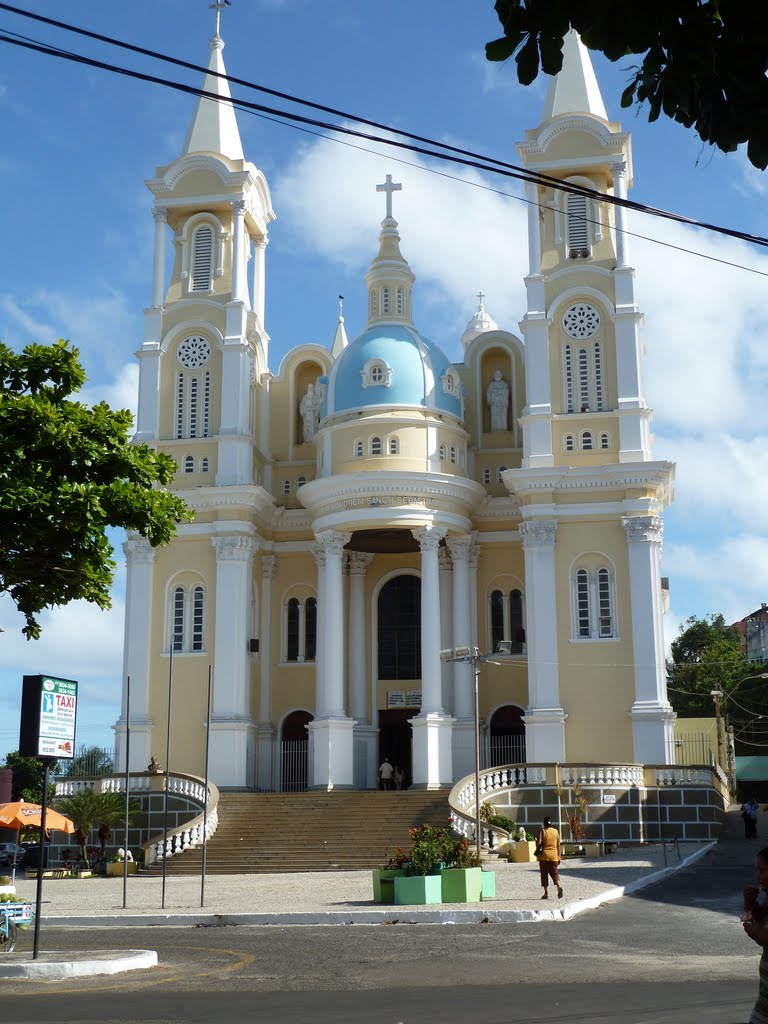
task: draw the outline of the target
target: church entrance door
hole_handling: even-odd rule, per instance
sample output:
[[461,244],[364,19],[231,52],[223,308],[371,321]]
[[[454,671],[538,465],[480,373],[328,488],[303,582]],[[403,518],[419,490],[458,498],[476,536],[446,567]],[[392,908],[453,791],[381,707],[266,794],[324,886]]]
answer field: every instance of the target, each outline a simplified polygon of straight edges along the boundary
[[299,710],[291,713],[285,718],[282,724],[280,742],[280,788],[282,792],[300,792],[307,790],[309,761],[308,754],[308,736],[306,726],[314,717],[308,712]]
[[411,783],[412,757],[412,741],[410,719],[419,713],[417,708],[412,709],[392,709],[379,711],[379,754],[377,768],[387,756],[393,766],[400,768],[404,775],[403,789]]
[[513,705],[507,705],[496,710],[491,719],[489,732],[488,761],[485,767],[490,768],[510,764],[524,764],[526,759],[525,728],[522,718],[524,709]]

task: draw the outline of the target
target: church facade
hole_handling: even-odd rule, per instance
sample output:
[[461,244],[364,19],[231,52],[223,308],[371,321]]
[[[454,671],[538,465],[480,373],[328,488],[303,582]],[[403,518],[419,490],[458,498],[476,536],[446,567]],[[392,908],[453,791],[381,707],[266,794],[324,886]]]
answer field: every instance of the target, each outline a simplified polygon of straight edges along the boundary
[[[406,784],[433,789],[450,784],[474,770],[474,666],[440,659],[440,650],[469,646],[494,655],[479,673],[482,760],[486,763],[674,763],[674,716],[666,696],[660,566],[663,509],[672,498],[673,465],[652,460],[649,409],[642,391],[640,326],[623,209],[596,196],[624,198],[632,179],[630,138],[606,114],[586,51],[574,34],[567,38],[563,71],[551,82],[542,122],[518,145],[519,158],[538,179],[526,185],[529,215],[527,302],[518,325],[498,327],[481,302],[460,340],[463,357],[451,362],[415,315],[417,290],[394,214],[399,183],[378,184],[385,213],[365,281],[369,322],[351,342],[341,313],[332,344],[296,346],[273,372],[266,329],[266,247],[273,208],[267,180],[244,154],[225,79],[221,39],[215,35],[204,89],[221,99],[200,98],[181,156],[150,179],[156,225],[152,301],[145,314],[136,438],[172,454],[179,466],[174,486],[196,514],[166,548],[153,549],[139,537],[128,538],[124,680],[130,679],[130,766],[138,771],[165,749],[171,687],[171,768],[200,775],[204,772],[208,667],[213,679],[209,774],[219,787],[263,790],[371,788],[386,755],[404,771]],[[125,763],[126,685],[116,730],[118,764]],[[164,265],[168,234],[173,237],[174,265]]]

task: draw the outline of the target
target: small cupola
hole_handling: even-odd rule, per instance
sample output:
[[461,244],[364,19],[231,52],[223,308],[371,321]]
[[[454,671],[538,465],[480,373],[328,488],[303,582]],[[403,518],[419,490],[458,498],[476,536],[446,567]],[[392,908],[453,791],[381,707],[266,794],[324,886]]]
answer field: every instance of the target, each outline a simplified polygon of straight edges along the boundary
[[401,183],[393,183],[391,175],[387,174],[385,183],[376,186],[377,191],[386,193],[386,215],[381,224],[378,253],[365,276],[365,281],[368,288],[368,327],[382,323],[399,323],[412,325],[412,290],[415,276],[400,251],[400,239],[397,222],[392,215],[392,192],[403,190]]
[[486,311],[483,301],[485,297],[484,293],[480,292],[477,296],[479,302],[477,310],[468,323],[466,328],[461,338],[462,345],[465,351],[476,337],[486,332],[498,330],[498,325]]

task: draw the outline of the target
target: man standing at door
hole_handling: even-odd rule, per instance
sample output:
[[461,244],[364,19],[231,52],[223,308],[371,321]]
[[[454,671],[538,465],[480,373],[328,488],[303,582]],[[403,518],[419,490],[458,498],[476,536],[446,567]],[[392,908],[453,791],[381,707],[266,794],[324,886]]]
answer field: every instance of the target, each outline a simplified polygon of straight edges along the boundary
[[385,790],[391,790],[394,769],[387,755],[385,757],[379,769],[379,775],[381,788]]

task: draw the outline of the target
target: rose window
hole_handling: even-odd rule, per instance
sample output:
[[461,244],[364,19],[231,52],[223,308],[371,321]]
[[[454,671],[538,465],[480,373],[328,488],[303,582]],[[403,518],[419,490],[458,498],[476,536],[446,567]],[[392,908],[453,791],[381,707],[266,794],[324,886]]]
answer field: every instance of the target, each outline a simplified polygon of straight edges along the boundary
[[187,337],[179,346],[177,352],[177,359],[180,365],[187,369],[196,369],[202,367],[210,359],[211,347],[208,341],[201,337]]
[[563,328],[570,337],[577,339],[583,339],[591,336],[597,331],[600,325],[600,315],[596,308],[586,303],[579,303],[570,307],[563,316],[562,322]]

